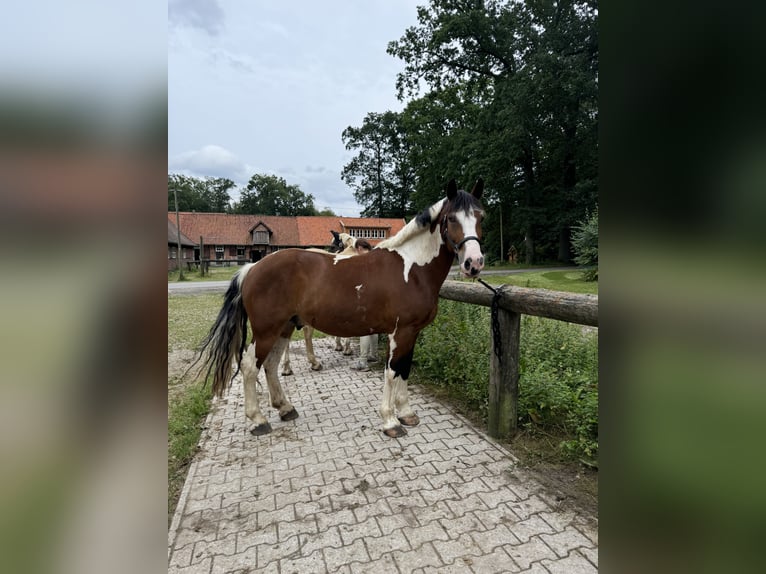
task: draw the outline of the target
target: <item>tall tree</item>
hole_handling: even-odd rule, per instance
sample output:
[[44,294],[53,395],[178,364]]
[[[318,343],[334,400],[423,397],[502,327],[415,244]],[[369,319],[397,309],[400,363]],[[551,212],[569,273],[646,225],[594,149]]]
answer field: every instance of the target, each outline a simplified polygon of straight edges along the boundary
[[414,174],[411,165],[408,143],[402,131],[401,115],[390,111],[383,113],[368,113],[361,127],[346,127],[341,136],[347,150],[358,150],[357,155],[344,167],[341,177],[354,191],[354,197],[363,207],[362,216],[391,217],[402,217],[407,213],[414,181]]
[[[432,0],[427,7],[418,7],[418,25],[407,29],[399,40],[389,43],[388,52],[405,61],[405,70],[396,78],[399,98],[417,96],[425,85],[432,91],[419,101],[411,102],[408,110],[432,116],[430,122],[416,122],[421,143],[418,173],[434,179],[446,166],[458,173],[480,173],[494,185],[494,199],[488,195],[489,205],[504,211],[503,224],[508,226],[514,243],[523,242],[529,263],[537,253],[566,260],[569,255],[569,230],[596,201],[597,68],[598,56],[595,0],[529,0],[525,3],[497,0]],[[458,95],[465,105],[447,105],[449,96]],[[449,142],[427,143],[436,138],[446,138]],[[422,167],[423,163],[433,166],[431,175]],[[465,114],[456,124],[455,111]]]
[[177,194],[180,211],[212,212],[227,212],[230,208],[231,198],[228,193],[235,185],[233,181],[227,178],[215,178],[211,177],[199,178],[177,174],[168,174],[168,211],[175,211],[174,189]]
[[234,212],[238,213],[283,216],[316,215],[317,211],[314,205],[314,195],[303,193],[297,185],[290,185],[282,178],[273,175],[255,174],[250,179],[245,189],[241,192],[239,201],[234,205]]

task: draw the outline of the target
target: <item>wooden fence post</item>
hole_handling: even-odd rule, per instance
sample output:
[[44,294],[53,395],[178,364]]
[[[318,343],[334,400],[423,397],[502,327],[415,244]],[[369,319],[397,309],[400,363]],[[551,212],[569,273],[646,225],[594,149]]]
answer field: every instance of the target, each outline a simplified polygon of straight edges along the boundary
[[495,350],[495,340],[492,336],[492,351],[490,355],[489,390],[488,421],[488,433],[491,437],[505,439],[510,438],[516,433],[518,416],[518,392],[519,370],[520,336],[520,313],[510,311],[501,307],[498,311],[498,317],[501,353],[499,360]]

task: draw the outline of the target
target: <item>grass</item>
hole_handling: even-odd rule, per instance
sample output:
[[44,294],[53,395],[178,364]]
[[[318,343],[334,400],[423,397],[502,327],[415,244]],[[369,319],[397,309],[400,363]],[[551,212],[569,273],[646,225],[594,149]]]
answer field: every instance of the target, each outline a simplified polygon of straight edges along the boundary
[[192,295],[168,295],[168,352],[185,349],[195,349],[213,323],[223,302],[223,293],[205,294]]
[[[242,266],[234,264],[230,266],[224,266],[218,267],[213,265],[209,266],[207,274],[202,278],[199,270],[189,271],[184,268],[184,281],[200,282],[205,281],[225,281],[230,280],[233,276]],[[179,280],[179,271],[168,271],[168,282],[174,282]]]
[[565,271],[539,271],[506,275],[488,275],[482,278],[489,284],[509,284],[515,286],[555,290],[587,294],[598,294],[598,281],[587,282],[582,279],[582,270],[574,269]]
[[191,461],[197,450],[197,446],[202,432],[202,423],[209,412],[211,397],[211,385],[203,386],[198,384],[188,387],[170,406],[168,420],[168,524],[171,520]]
[[193,358],[193,352],[212,324],[222,303],[222,294],[201,294],[197,295],[168,295],[168,522],[170,522],[190,463],[196,451],[204,420],[210,408],[210,385],[204,386],[198,381],[194,381],[191,374],[185,378],[181,377]]

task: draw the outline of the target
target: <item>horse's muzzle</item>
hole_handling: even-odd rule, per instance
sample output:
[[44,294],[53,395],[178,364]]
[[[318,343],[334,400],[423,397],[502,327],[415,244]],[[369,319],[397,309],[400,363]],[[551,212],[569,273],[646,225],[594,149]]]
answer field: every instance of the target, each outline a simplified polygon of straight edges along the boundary
[[483,256],[478,238],[471,237],[476,240],[473,242],[464,243],[464,251],[462,260],[460,262],[461,272],[467,277],[474,277],[478,276],[484,266],[484,256]]

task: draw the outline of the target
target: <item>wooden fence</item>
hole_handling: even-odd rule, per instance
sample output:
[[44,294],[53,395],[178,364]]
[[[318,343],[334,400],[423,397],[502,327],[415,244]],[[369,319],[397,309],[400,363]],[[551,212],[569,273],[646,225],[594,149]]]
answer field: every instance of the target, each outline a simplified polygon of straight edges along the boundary
[[493,300],[497,295],[497,328],[499,355],[495,352],[496,344],[495,337],[492,338],[492,352],[490,356],[488,434],[495,438],[507,438],[515,434],[518,417],[518,400],[520,320],[522,314],[532,315],[584,325],[598,326],[598,296],[511,286],[494,286],[498,295],[482,284],[446,280],[440,291],[440,297],[456,301],[491,307]]

